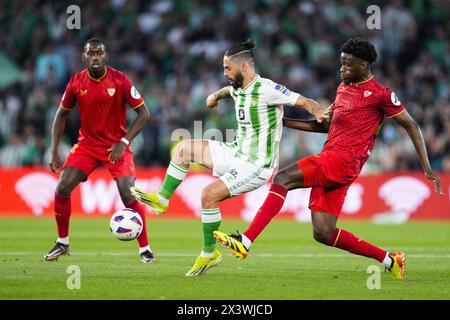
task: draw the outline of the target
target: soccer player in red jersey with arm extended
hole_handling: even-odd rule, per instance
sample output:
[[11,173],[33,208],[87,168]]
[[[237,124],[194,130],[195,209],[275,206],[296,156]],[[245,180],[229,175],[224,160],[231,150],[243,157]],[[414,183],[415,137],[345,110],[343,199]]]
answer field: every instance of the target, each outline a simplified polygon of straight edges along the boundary
[[436,191],[443,195],[439,177],[432,171],[427,155],[426,147],[419,127],[393,92],[378,82],[371,73],[370,66],[377,59],[377,52],[371,43],[362,39],[354,38],[349,40],[342,46],[340,71],[343,82],[338,87],[335,100],[329,108],[331,117],[329,122],[305,121],[284,119],[284,126],[305,131],[328,133],[328,137],[321,153],[304,158],[292,164],[275,175],[268,196],[247,230],[242,234],[226,234],[216,231],[215,236],[223,244],[232,250],[238,258],[245,258],[251,245],[270,221],[282,208],[288,191],[294,189],[312,187],[309,206],[311,211],[314,239],[323,244],[336,247],[352,253],[372,258],[384,264],[394,277],[402,280],[405,266],[405,254],[401,252],[388,252],[365,241],[345,230],[336,227],[337,220],[342,208],[348,188],[358,176],[374,145],[376,137],[385,116],[392,118],[406,129],[414,145],[426,177],[434,182]]
[[[143,231],[137,239],[139,244],[139,254],[142,262],[152,262],[154,257],[148,242],[146,227],[145,207],[132,197],[129,189],[135,184],[135,166],[132,152],[129,147],[129,143],[141,130],[149,117],[149,113],[143,99],[126,75],[106,65],[108,58],[105,46],[101,39],[92,38],[85,43],[82,58],[87,68],[76,74],[70,79],[54,119],[52,131],[51,159],[49,165],[53,173],[58,173],[61,165],[58,148],[64,129],[67,117],[77,102],[81,120],[81,127],[79,131],[78,143],[74,145],[64,165],[55,193],[55,215],[58,232],[58,238],[55,245],[44,258],[48,261],[57,260],[59,256],[69,254],[69,223],[71,212],[71,192],[81,182],[86,181],[90,173],[98,166],[102,164],[109,170],[117,184],[121,199],[125,206],[138,212],[143,222]],[[126,129],[126,103],[134,110],[137,115],[129,130]]]

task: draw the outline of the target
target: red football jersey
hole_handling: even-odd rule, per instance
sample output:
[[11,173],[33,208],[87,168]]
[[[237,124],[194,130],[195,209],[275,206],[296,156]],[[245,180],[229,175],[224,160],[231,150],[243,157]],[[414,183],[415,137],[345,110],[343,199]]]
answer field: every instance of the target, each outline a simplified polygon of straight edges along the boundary
[[335,100],[331,106],[334,112],[327,140],[324,146],[324,150],[336,150],[349,152],[354,159],[359,158],[364,163],[367,159],[374,145],[376,137],[385,116],[392,117],[400,113],[405,109],[403,105],[394,93],[388,88],[381,85],[374,77],[365,82],[357,84],[353,83],[345,85],[343,81],[338,87]]
[[95,79],[91,77],[86,69],[72,76],[67,86],[61,102],[60,107],[67,109],[73,109],[77,101],[81,120],[81,127],[79,131],[78,143],[94,147],[109,147],[113,144],[119,142],[123,136],[127,133],[126,124],[126,104],[135,109],[143,105],[144,101],[127,76],[119,71],[107,66],[105,75],[99,79]]

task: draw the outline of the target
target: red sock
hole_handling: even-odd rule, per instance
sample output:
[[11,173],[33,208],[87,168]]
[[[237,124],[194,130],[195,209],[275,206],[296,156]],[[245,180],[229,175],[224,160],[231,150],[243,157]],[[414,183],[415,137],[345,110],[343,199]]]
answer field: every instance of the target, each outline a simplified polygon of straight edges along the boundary
[[68,236],[69,232],[69,224],[71,212],[71,200],[70,196],[62,196],[55,193],[54,207],[55,213],[55,219],[57,224],[58,234],[58,238],[64,238]]
[[140,235],[137,239],[140,248],[147,246],[149,244],[147,235],[146,224],[146,214],[145,216],[146,211],[145,206],[140,203],[136,200],[134,200],[127,204],[126,203],[126,207],[134,210],[139,213],[140,216],[143,222],[143,227],[142,231]]
[[386,251],[367,242],[363,240],[358,238],[353,234],[347,231],[342,229],[336,228],[334,231],[332,236],[329,241],[329,245],[345,250],[354,254],[360,255],[368,257],[373,258],[382,263],[387,253]]
[[271,220],[281,209],[284,203],[288,190],[280,185],[272,184],[267,197],[263,204],[258,211],[255,217],[248,228],[243,234],[253,242],[267,225]]

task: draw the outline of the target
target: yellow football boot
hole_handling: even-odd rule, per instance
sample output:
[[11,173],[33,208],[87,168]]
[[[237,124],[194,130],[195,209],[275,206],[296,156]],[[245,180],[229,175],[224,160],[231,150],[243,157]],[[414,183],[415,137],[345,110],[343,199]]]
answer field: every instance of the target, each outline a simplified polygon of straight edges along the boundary
[[219,251],[215,249],[214,254],[213,258],[209,258],[201,257],[202,256],[197,257],[194,264],[191,268],[185,275],[188,276],[199,276],[205,273],[208,269],[217,265],[222,261],[222,257]]
[[242,240],[242,235],[241,235],[237,232],[236,234],[232,233],[228,235],[222,232],[218,231],[214,231],[213,233],[215,238],[223,245],[231,250],[236,257],[241,260],[246,258],[248,254],[249,249],[248,249],[243,245]]
[[132,194],[132,196],[138,200],[139,201],[149,206],[153,212],[157,215],[160,215],[167,211],[168,207],[168,205],[164,205],[164,204],[160,202],[157,192],[146,193],[136,187],[131,187],[130,190]]
[[389,255],[393,260],[393,264],[391,268],[387,268],[391,273],[392,277],[395,279],[403,279],[404,275],[406,256],[403,252],[399,251],[400,252],[395,252],[389,253]]

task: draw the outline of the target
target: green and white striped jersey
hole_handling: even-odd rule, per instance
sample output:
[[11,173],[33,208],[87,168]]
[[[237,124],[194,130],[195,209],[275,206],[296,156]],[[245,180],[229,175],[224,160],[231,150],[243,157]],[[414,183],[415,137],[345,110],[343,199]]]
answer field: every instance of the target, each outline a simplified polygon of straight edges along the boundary
[[241,88],[235,89],[231,87],[230,92],[232,97],[235,101],[235,110],[238,126],[238,130],[235,141],[231,145],[235,152],[235,156],[252,163],[263,168],[273,168],[278,166],[279,154],[279,144],[281,139],[282,131],[283,105],[294,105],[300,94],[290,91],[284,86],[276,83],[269,79],[261,78],[258,74],[253,81],[245,88]]

